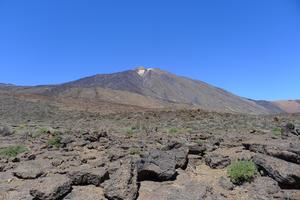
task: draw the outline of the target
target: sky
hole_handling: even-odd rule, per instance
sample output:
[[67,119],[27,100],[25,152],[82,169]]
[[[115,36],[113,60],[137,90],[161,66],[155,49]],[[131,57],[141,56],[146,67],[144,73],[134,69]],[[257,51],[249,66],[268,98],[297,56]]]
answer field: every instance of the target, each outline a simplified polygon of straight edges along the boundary
[[271,100],[286,99],[300,99],[300,0],[138,0],[4,0],[0,0],[0,82],[21,85],[57,84],[96,74],[109,73],[132,69],[138,66],[158,68],[195,79],[201,80],[247,98]]

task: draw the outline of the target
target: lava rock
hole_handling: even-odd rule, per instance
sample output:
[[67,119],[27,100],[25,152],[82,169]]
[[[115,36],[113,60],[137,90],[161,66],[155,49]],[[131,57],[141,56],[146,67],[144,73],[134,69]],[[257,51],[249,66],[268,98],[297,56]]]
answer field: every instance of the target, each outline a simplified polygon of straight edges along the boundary
[[84,139],[87,141],[91,142],[95,142],[100,141],[98,140],[102,137],[107,137],[107,132],[103,131],[99,132],[88,133],[84,135]]
[[57,176],[53,176],[45,177],[39,180],[38,184],[35,185],[33,189],[30,190],[30,194],[34,197],[35,200],[57,200],[61,199],[65,196],[70,192],[72,188],[71,186],[71,182],[68,178],[64,176],[56,175]]
[[137,175],[137,168],[135,163],[131,160],[125,160],[120,164],[119,168],[115,173],[111,175],[109,180],[103,183],[104,187],[104,194],[107,199],[112,200],[131,200],[136,199],[138,194]]
[[61,145],[63,148],[67,146],[69,144],[75,141],[73,137],[71,136],[62,136],[61,141],[60,140]]
[[73,185],[80,185],[82,186],[87,185],[91,185],[100,186],[101,182],[102,183],[109,178],[109,175],[107,169],[103,168],[96,168],[92,169],[89,169],[75,170],[68,173],[68,176],[71,180]]
[[300,189],[300,166],[296,164],[292,163],[276,158],[268,156],[262,154],[258,154],[253,157],[253,159],[254,163],[261,169],[265,171],[267,174],[278,182],[281,188],[294,189]]
[[250,188],[251,194],[254,200],[255,199],[261,200],[262,199],[273,199],[273,195],[277,193],[281,190],[276,181],[269,177],[260,177],[256,179],[255,179]]
[[43,175],[44,173],[41,167],[38,163],[34,162],[33,162],[27,161],[29,162],[24,162],[18,165],[18,167],[13,171],[13,175],[17,177],[17,178],[24,179],[35,179]]
[[219,180],[219,184],[223,189],[228,190],[233,190],[235,186],[230,180],[225,178],[226,177],[221,177]]
[[188,160],[188,149],[186,148],[178,148],[180,149],[176,149],[169,151],[153,150],[143,155],[141,159],[137,162],[138,170],[138,180],[142,181],[143,180],[150,180],[163,181],[172,180],[176,178],[177,174],[176,169],[179,168],[185,168],[187,164]]
[[299,147],[291,147],[287,145],[283,145],[282,143],[284,142],[280,141],[277,143],[265,143],[249,142],[243,143],[243,144],[246,149],[256,153],[259,153],[275,157],[282,159],[286,161],[295,163],[300,164],[300,151]]
[[296,129],[295,131],[295,125],[291,123],[287,123],[286,125],[282,127],[282,135],[285,137],[287,137],[291,134],[298,136],[300,134],[298,134]]
[[198,200],[205,199],[210,196],[212,200],[217,198],[213,198],[212,190],[213,189],[208,186],[207,185],[200,182],[194,181],[188,179],[183,182],[177,183],[177,181],[173,184],[165,182],[158,182],[146,181],[141,183],[140,191],[138,200],[177,200],[175,199],[182,200]]
[[0,128],[0,136],[8,136],[13,134],[13,131],[7,126],[3,126],[1,127]]
[[73,186],[72,192],[65,197],[64,200],[101,200],[106,200],[106,198],[104,196],[103,189],[99,187],[93,186]]
[[205,163],[209,166],[214,169],[222,169],[226,167],[231,164],[231,158],[230,160],[229,156],[225,156],[216,154],[208,154],[205,159]]
[[206,150],[206,146],[202,145],[194,144],[190,144],[192,145],[188,145],[189,151],[188,153],[194,155],[204,155],[204,153]]

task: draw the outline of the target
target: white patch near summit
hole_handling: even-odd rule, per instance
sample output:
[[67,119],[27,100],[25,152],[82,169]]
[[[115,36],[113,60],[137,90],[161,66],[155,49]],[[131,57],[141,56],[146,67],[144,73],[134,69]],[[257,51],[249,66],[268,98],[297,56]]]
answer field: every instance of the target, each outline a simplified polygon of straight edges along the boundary
[[147,69],[141,69],[143,68],[139,69],[138,68],[137,73],[141,76],[143,76],[145,74],[146,70]]
[[147,71],[151,71],[155,69],[151,68],[146,68],[148,69],[141,67],[137,69],[137,73],[141,76],[145,76],[144,75]]

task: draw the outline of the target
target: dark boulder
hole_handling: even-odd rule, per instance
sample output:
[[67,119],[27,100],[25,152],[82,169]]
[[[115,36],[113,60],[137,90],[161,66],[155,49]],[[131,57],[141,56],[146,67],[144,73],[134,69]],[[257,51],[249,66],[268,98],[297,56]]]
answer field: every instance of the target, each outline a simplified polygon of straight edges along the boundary
[[231,158],[230,160],[229,156],[225,156],[216,154],[211,153],[213,154],[208,154],[205,159],[205,161],[206,165],[207,165],[214,169],[222,169],[226,167],[231,164]]
[[72,192],[65,197],[64,200],[107,200],[104,196],[103,189],[99,187],[91,186],[73,186]]
[[142,182],[139,194],[140,194],[138,200],[191,200],[214,199],[221,199],[219,198],[214,198],[213,194],[212,193],[212,188],[203,183],[188,179],[183,183],[176,183],[175,181],[175,184],[167,183],[162,182],[160,183],[148,181]]
[[69,144],[75,141],[73,137],[71,136],[62,136],[60,142],[62,147],[65,147]]
[[39,200],[60,200],[70,192],[72,188],[71,186],[71,182],[68,178],[64,176],[57,175],[55,176],[41,178],[37,184],[32,187],[34,188],[30,190],[30,194],[35,198],[32,199]]
[[291,123],[287,123],[284,127],[285,131],[289,131],[290,132],[295,130],[295,125]]
[[13,131],[7,126],[3,126],[1,127],[0,128],[0,136],[8,136],[13,134]]
[[118,169],[111,175],[109,180],[103,183],[104,187],[104,194],[107,199],[112,200],[132,200],[136,199],[138,194],[137,173],[137,168],[135,163],[131,160],[122,160]]
[[145,180],[163,181],[172,180],[176,178],[177,174],[176,169],[179,168],[186,168],[188,160],[188,149],[186,148],[180,148],[178,149],[174,149],[170,151],[153,150],[143,155],[141,159],[137,162],[138,170],[138,180],[142,181]]
[[189,152],[188,153],[192,155],[204,155],[204,154],[206,150],[206,146],[205,145],[201,145],[194,143],[196,144],[191,144],[187,145],[187,146],[189,150]]
[[169,150],[176,149],[177,149],[183,146],[183,144],[177,141],[170,141],[161,149],[167,151]]
[[218,182],[221,187],[226,190],[233,190],[235,186],[228,178],[222,177],[218,180],[220,181]]
[[109,179],[109,175],[107,169],[103,168],[93,168],[95,169],[90,169],[74,170],[69,172],[68,175],[71,181],[72,181],[72,185],[82,185],[80,186],[89,185],[93,185],[98,186],[106,180]]
[[35,179],[43,175],[44,173],[42,167],[36,162],[26,161],[28,162],[23,162],[23,163],[18,165],[18,166],[15,170],[14,168],[13,175],[16,176],[17,178],[24,179]]
[[95,131],[96,132],[88,133],[84,134],[84,140],[91,142],[95,142],[99,141],[101,137],[107,137],[107,132],[103,131],[99,132]]
[[250,188],[249,186],[250,193],[253,199],[261,200],[266,199],[273,199],[274,195],[278,193],[281,190],[276,181],[269,177],[257,177],[259,178],[255,179],[253,183],[252,182]]
[[300,166],[296,164],[292,163],[276,158],[261,154],[256,154],[253,158],[254,163],[258,166],[258,168],[262,170],[268,174],[271,177],[278,182],[281,188],[294,189],[300,189]]
[[256,153],[259,153],[264,154],[282,159],[286,161],[295,163],[300,164],[300,151],[299,147],[294,147],[290,145],[284,145],[287,143],[285,143],[280,140],[276,143],[265,142],[261,143],[257,142],[247,142],[243,144],[246,149]]
[[290,123],[287,123],[286,125],[282,127],[282,135],[283,137],[287,137],[291,135],[290,134],[296,135],[297,136],[299,135],[296,129],[294,128],[296,128],[294,124]]

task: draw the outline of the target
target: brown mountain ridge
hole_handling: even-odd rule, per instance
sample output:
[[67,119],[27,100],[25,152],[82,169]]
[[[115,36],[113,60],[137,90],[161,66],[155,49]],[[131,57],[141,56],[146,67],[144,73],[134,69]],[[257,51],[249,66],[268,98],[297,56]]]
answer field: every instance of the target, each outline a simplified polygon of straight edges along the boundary
[[104,105],[104,102],[114,104],[135,106],[145,108],[164,108],[168,107],[177,108],[187,107],[190,108],[197,107],[208,110],[242,113],[259,114],[266,114],[287,112],[291,113],[300,111],[299,106],[299,100],[288,104],[280,102],[256,101],[240,97],[217,87],[215,87],[204,82],[183,77],[155,68],[148,68],[140,67],[135,69],[111,74],[99,74],[63,84],[46,86],[24,87],[8,85],[0,85],[0,92],[6,91],[6,94],[12,94],[28,98],[29,97],[57,100],[65,102],[71,100],[73,105],[76,102],[93,104],[99,106]]

